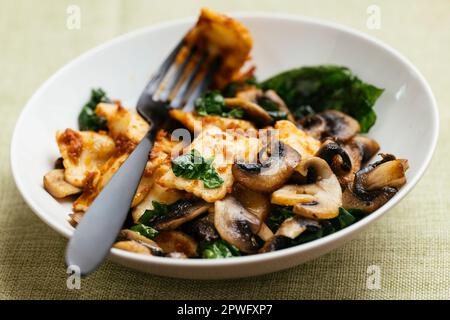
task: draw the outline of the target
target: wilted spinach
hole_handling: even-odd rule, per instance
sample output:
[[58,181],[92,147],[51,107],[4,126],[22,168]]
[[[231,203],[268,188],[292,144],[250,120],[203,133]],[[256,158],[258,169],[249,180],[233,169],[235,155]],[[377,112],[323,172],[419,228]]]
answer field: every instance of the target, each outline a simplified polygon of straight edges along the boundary
[[92,130],[94,131],[107,130],[106,121],[105,119],[98,116],[95,111],[97,104],[102,102],[109,103],[112,101],[107,97],[106,92],[99,88],[97,89],[91,89],[91,95],[90,100],[84,105],[80,113],[78,118],[78,122],[80,130]]
[[242,118],[244,114],[244,110],[239,108],[234,108],[230,109],[226,108],[224,98],[218,91],[209,91],[204,94],[200,97],[196,99],[195,104],[195,108],[199,116],[218,115],[222,117],[235,118]]
[[358,120],[360,124],[362,132],[368,132],[376,121],[376,115],[372,108],[377,100],[384,90],[363,82],[346,67],[331,65],[321,65],[319,66],[304,67],[283,72],[261,83],[261,87],[265,90],[271,89],[276,91],[296,116],[304,116],[313,112],[320,112],[329,109],[336,109],[348,114]]
[[260,106],[267,111],[267,112],[275,121],[288,119],[287,118],[288,114],[286,113],[288,112],[280,111],[276,103],[272,101],[272,100],[268,98],[263,96],[263,97],[258,98],[257,103]]
[[274,233],[277,230],[283,221],[293,216],[295,216],[294,215],[290,207],[276,206],[275,206],[269,215],[267,221],[267,225]]
[[223,179],[219,176],[214,167],[212,163],[212,159],[204,159],[201,155],[197,150],[193,149],[190,152],[178,157],[172,161],[172,170],[176,177],[180,176],[187,179],[191,179],[202,180],[206,188],[211,189],[220,187],[223,183]]
[[228,243],[223,240],[217,240],[212,242],[204,242],[200,244],[199,249],[200,257],[208,259],[227,258],[236,256],[240,256],[240,252],[238,248]]
[[144,214],[138,219],[141,224],[148,225],[157,217],[161,215],[167,214],[170,210],[170,205],[165,204],[157,201],[152,201],[153,209],[149,209],[145,210]]
[[229,83],[222,91],[223,96],[226,97],[235,97],[238,91],[246,88],[247,87],[252,86],[259,87],[258,81],[257,81],[256,77],[252,76],[252,77],[243,81],[234,81]]
[[[328,220],[320,220],[321,228],[317,230],[307,230],[298,237],[292,241],[292,245],[297,245],[315,240],[336,232],[349,226],[364,217],[365,215],[361,210],[355,209],[345,209],[341,207],[339,210],[339,215],[335,218]],[[275,233],[283,221],[293,216],[292,207],[275,206],[269,216],[267,222],[268,227]]]
[[143,224],[138,224],[130,228],[133,231],[137,232],[143,236],[144,236],[151,239],[155,238],[158,234],[158,231],[155,229],[151,227],[147,226]]

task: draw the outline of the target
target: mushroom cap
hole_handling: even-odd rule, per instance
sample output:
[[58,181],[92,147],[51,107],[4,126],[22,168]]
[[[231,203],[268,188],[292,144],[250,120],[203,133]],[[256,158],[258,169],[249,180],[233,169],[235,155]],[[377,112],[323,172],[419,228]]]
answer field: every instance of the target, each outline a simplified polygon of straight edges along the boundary
[[364,200],[357,195],[352,188],[350,184],[344,191],[342,200],[343,202],[343,207],[349,209],[357,209],[361,210],[366,213],[370,213],[378,209],[393,197],[398,190],[394,188],[384,188],[378,192],[377,191],[377,196],[369,200]]
[[357,134],[360,130],[360,126],[357,120],[342,112],[335,110],[327,110],[320,113],[308,116],[300,120],[300,124],[305,131],[318,139],[324,139],[328,137],[332,137],[340,141],[347,141]]
[[256,216],[248,212],[233,196],[230,195],[222,200],[215,202],[214,224],[222,239],[235,246],[244,253],[253,253],[257,251],[258,245],[255,236],[259,231],[261,227],[261,222]]
[[275,204],[293,206],[294,213],[307,218],[318,219],[330,219],[339,215],[339,208],[342,204],[342,193],[340,185],[336,177],[324,159],[313,157],[303,162],[298,169],[304,176],[310,169],[314,170],[317,178],[315,183],[303,185],[287,185],[274,192],[271,197],[271,202]]
[[208,209],[213,205],[201,200],[198,201],[190,199],[183,199],[178,201],[172,206],[170,211],[166,214],[158,216],[155,220],[150,223],[151,226],[158,230],[173,230],[177,228],[184,223],[194,219],[200,215],[208,211]]
[[363,136],[359,135],[356,135],[356,136],[352,138],[350,143],[353,145],[356,145],[359,149],[362,159],[361,158],[362,163],[367,163],[370,159],[374,157],[380,149],[380,147],[378,143],[374,140],[368,137]]
[[54,169],[46,174],[43,179],[43,183],[45,190],[49,193],[54,197],[58,199],[64,198],[71,195],[77,194],[82,192],[83,190],[65,181],[64,176],[64,169]]
[[325,119],[316,113],[315,115],[310,115],[303,118],[298,122],[298,127],[299,127],[311,136],[318,140],[321,140],[323,135],[327,130],[327,123]]
[[320,223],[316,220],[304,218],[299,216],[295,216],[285,220],[280,226],[274,236],[267,240],[263,247],[261,248],[260,252],[267,252],[274,251],[286,248],[292,244],[291,239],[295,239],[301,234],[305,231],[309,229],[315,231],[321,228]]
[[157,243],[150,239],[132,230],[124,229],[120,231],[118,237],[118,241],[114,247],[133,252],[144,253],[140,251],[146,251],[141,248],[144,247],[150,252],[146,254],[156,255],[159,256],[163,254],[163,250],[159,247]]
[[180,231],[163,231],[158,234],[155,238],[155,242],[163,249],[164,253],[168,254],[176,252],[181,253],[189,257],[193,257],[197,256],[197,242],[193,238],[186,234]]
[[190,235],[192,235],[196,240],[201,241],[206,241],[210,242],[219,239],[219,235],[214,225],[214,213],[210,213],[203,217],[194,220],[187,223],[183,226],[183,230]]
[[293,239],[297,238],[299,235],[308,229],[316,230],[321,228],[321,226],[317,220],[309,219],[298,216],[294,216],[285,220],[278,229],[276,233],[277,236],[284,236]]
[[336,175],[343,189],[354,180],[354,174],[361,168],[362,158],[362,152],[359,146],[355,143],[351,143],[342,144],[330,139],[327,139],[316,154],[316,156],[325,160]]
[[295,119],[290,111],[290,110],[280,96],[273,90],[270,89],[264,92],[264,96],[272,101],[276,105],[277,105],[279,111],[286,112],[287,116],[287,120],[292,121],[290,122],[295,122]]
[[292,174],[295,168],[301,160],[301,156],[297,151],[285,144],[277,140],[273,145],[271,152],[272,153],[268,159],[258,163],[234,163],[232,169],[233,175],[237,182],[251,190],[259,192],[272,192],[285,184]]
[[292,245],[292,242],[290,238],[282,236],[274,236],[273,238],[266,242],[259,252],[262,253],[271,252],[286,248]]
[[353,183],[347,186],[343,194],[343,205],[345,208],[360,209],[367,213],[373,212],[384,204],[395,195],[399,188],[403,186],[406,182],[406,178],[405,173],[408,168],[408,164],[406,160],[400,159],[396,159],[391,155],[382,155],[383,159],[370,165],[365,168],[360,170],[355,174],[355,178]]
[[239,108],[243,109],[248,117],[250,117],[253,122],[258,126],[263,127],[269,125],[273,123],[273,119],[267,111],[254,102],[238,96],[233,98],[225,98],[225,105],[230,108]]
[[317,151],[316,156],[325,160],[333,170],[335,173],[336,171],[334,169],[347,173],[351,170],[352,166],[352,162],[350,156],[342,146],[335,141],[331,139],[326,139],[323,143],[319,150]]
[[251,120],[261,127],[267,126],[273,124],[274,119],[267,110],[262,107],[263,102],[268,102],[279,111],[285,112],[288,120],[294,122],[294,118],[289,109],[284,102],[275,91],[271,90],[263,91],[255,87],[251,87],[247,89],[239,91],[235,98],[226,98],[225,101],[226,106],[230,108],[242,108],[251,119]]
[[83,217],[85,213],[86,212],[80,211],[76,212],[74,212],[70,214],[69,215],[69,222],[75,229]]
[[233,190],[232,194],[244,207],[248,211],[252,214],[258,217],[262,222],[266,221],[267,217],[271,210],[271,206],[269,197],[265,194],[258,192],[253,191],[245,187],[239,183],[235,183],[233,186]]
[[115,243],[114,243],[113,247],[119,249],[127,251],[145,255],[151,255],[151,251],[145,246],[135,241],[131,240],[125,240],[123,241],[119,241]]

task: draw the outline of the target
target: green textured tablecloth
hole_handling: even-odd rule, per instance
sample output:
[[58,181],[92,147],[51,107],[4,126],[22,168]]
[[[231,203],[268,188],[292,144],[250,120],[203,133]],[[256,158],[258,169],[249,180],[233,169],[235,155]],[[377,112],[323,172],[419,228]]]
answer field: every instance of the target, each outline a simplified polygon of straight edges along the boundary
[[[213,298],[335,299],[450,298],[450,170],[449,166],[450,152],[449,106],[450,102],[450,0],[400,1],[323,1],[235,0],[219,1],[69,0],[0,0],[0,270],[0,299],[31,298],[36,299],[123,298],[178,299]],[[341,23],[368,33],[386,42],[406,55],[421,71],[430,83],[440,107],[441,126],[440,139],[435,156],[425,176],[411,193],[382,219],[345,246],[321,258],[289,270],[255,278],[227,281],[193,281],[164,278],[136,272],[111,263],[106,263],[93,275],[82,281],[80,290],[68,290],[66,284],[67,276],[63,258],[66,241],[37,218],[26,205],[16,189],[10,172],[9,159],[9,144],[15,122],[25,103],[39,85],[64,64],[90,48],[123,33],[161,21],[196,14],[203,4],[222,11],[265,11],[307,15]],[[81,30],[68,30],[66,26],[68,5],[78,5],[81,10]],[[366,11],[370,4],[378,5],[381,10],[381,30],[369,30],[366,25],[368,15]],[[381,273],[381,281],[379,290],[367,289],[368,267],[372,265],[378,266]]]

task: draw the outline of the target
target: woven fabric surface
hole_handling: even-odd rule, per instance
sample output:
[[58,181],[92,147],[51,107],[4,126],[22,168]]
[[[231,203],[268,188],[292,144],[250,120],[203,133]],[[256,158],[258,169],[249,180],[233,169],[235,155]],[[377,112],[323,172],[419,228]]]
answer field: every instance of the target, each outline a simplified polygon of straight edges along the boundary
[[[368,7],[374,2],[363,0],[327,1],[294,1],[246,0],[211,1],[77,0],[0,0],[0,152],[0,299],[245,299],[446,299],[450,298],[450,196],[450,169],[447,162],[450,157],[450,94],[448,77],[450,70],[448,55],[450,51],[450,2],[446,0],[408,1],[375,1],[381,10],[381,30],[369,30],[366,25]],[[432,87],[440,108],[441,130],[437,151],[426,174],[410,194],[385,216],[343,247],[321,258],[288,270],[255,278],[219,281],[198,281],[164,278],[136,272],[112,263],[106,263],[94,274],[82,281],[80,290],[69,290],[66,285],[67,276],[63,258],[66,240],[39,220],[23,201],[12,179],[9,162],[9,145],[15,122],[28,98],[46,79],[64,64],[85,51],[116,36],[157,22],[196,14],[203,4],[220,11],[257,11],[280,12],[310,16],[337,22],[360,30],[383,40],[406,55],[422,72]],[[66,26],[68,5],[78,5],[81,10],[81,30],[69,30]],[[371,265],[376,265],[382,276],[378,290],[367,285]]]

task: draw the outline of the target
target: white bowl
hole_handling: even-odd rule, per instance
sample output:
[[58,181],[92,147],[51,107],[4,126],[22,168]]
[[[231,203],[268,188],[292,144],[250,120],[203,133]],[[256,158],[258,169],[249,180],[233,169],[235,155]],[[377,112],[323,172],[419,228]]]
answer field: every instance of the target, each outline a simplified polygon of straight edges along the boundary
[[[408,182],[388,203],[367,217],[345,229],[316,241],[276,252],[236,258],[212,260],[179,260],[160,257],[144,256],[115,249],[111,250],[110,259],[131,268],[159,275],[184,278],[207,279],[235,278],[258,275],[292,267],[322,255],[343,244],[381,216],[401,200],[413,187],[423,174],[432,156],[438,136],[438,114],[435,99],[425,79],[409,61],[390,47],[364,34],[340,26],[300,17],[273,15],[236,15],[250,30],[254,39],[253,59],[256,64],[258,78],[262,79],[287,69],[300,66],[331,63],[347,66],[365,81],[386,89],[374,108],[379,118],[369,135],[377,140],[384,151],[409,160]],[[102,87],[114,98],[122,99],[126,106],[134,106],[139,95],[150,75],[178,41],[192,25],[195,18],[161,24],[122,36],[90,51],[65,66],[40,87],[28,102],[16,125],[11,146],[11,160],[12,170],[17,186],[25,200],[35,213],[52,228],[67,238],[74,233],[66,218],[71,211],[71,203],[55,201],[42,187],[42,176],[51,169],[55,160],[59,155],[55,139],[55,131],[69,127],[77,128],[77,116],[83,103],[87,100],[92,87]]]

